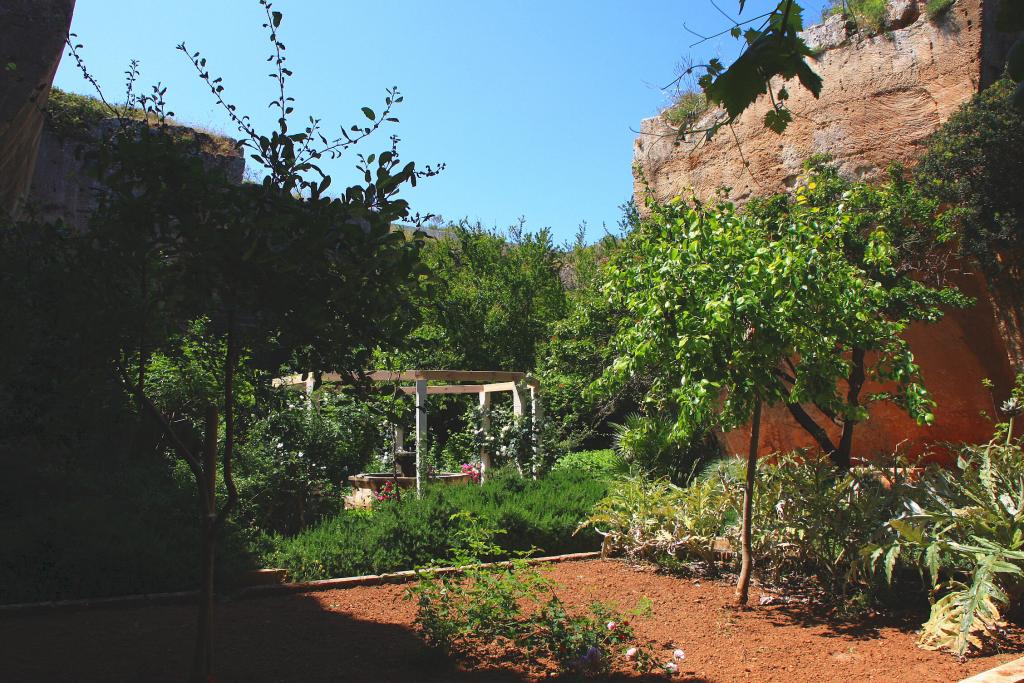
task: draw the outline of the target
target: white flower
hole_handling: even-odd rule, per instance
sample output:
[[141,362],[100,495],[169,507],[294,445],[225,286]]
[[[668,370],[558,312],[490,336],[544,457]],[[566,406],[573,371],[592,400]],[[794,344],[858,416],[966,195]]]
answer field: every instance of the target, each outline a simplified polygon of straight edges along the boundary
[[609,631],[614,630],[617,624],[613,621],[609,621],[606,625]]
[[635,647],[631,647],[625,651],[625,658],[628,660],[632,660],[636,657],[639,649]]
[[673,674],[678,672],[678,665],[674,662],[670,661],[665,664],[663,668],[668,672]]
[[673,659],[679,661],[683,661],[685,658],[685,652],[680,649],[675,649],[673,653]]

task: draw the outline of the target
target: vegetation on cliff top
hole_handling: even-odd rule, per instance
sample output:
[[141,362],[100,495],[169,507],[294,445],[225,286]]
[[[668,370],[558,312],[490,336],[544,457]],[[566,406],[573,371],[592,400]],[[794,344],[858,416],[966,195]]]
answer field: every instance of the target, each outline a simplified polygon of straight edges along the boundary
[[[63,139],[90,139],[91,131],[104,120],[115,120],[118,115],[126,119],[152,122],[154,118],[141,108],[129,106],[118,107],[116,114],[108,104],[95,97],[65,91],[55,87],[50,90],[45,109],[47,128]],[[231,155],[236,153],[235,141],[229,137],[201,126],[181,123],[168,116],[165,122],[174,130],[193,135],[203,151],[214,154]]]

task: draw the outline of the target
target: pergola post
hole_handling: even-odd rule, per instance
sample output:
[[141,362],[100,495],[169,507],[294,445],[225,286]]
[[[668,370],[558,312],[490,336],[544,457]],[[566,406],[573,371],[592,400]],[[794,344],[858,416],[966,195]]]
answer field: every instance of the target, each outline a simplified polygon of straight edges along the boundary
[[[515,381],[512,387],[513,407],[513,413],[515,417],[520,418],[525,415],[525,402],[524,398],[523,385],[521,381]],[[521,476],[524,474],[522,466],[517,459],[516,463],[518,472]]]
[[538,387],[530,386],[529,389],[531,405],[533,432],[534,458],[534,473],[536,470],[536,464],[542,462],[543,449],[542,436],[542,432],[544,421],[543,407]]
[[513,412],[515,416],[520,417],[524,415],[524,398],[522,388],[522,384],[519,382],[515,382],[512,390],[513,402]]
[[427,380],[419,380],[415,381],[416,405],[416,483],[417,495],[421,493],[422,465],[426,447],[427,427]]
[[[480,422],[480,428],[482,439],[486,440],[490,430],[490,416],[491,396],[489,392],[481,391],[478,395],[481,415]],[[480,478],[482,483],[486,482],[492,467],[492,456],[486,443],[481,446],[480,457],[481,463]]]

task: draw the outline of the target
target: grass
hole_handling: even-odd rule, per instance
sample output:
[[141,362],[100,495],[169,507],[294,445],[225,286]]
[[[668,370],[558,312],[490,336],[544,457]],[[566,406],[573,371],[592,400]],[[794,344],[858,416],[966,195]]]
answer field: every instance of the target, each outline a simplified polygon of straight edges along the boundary
[[838,14],[844,15],[855,22],[858,30],[874,34],[881,31],[885,22],[887,7],[887,0],[832,0],[823,11],[823,19]]
[[952,6],[955,0],[928,0],[926,7],[926,13],[930,20],[937,20],[947,12]]
[[662,116],[666,122],[675,127],[681,127],[692,124],[707,110],[707,102],[703,93],[696,91],[680,91],[676,96],[672,105],[662,112]]
[[[62,137],[73,139],[89,139],[91,130],[103,120],[115,118],[115,113],[98,98],[64,91],[54,87],[49,94],[46,107],[47,127]],[[168,117],[167,122],[176,132],[196,135],[202,149],[210,154],[231,155],[236,153],[235,141],[230,137],[201,126],[185,124]],[[132,107],[117,107],[122,116],[138,121],[152,120],[152,116],[141,109]]]

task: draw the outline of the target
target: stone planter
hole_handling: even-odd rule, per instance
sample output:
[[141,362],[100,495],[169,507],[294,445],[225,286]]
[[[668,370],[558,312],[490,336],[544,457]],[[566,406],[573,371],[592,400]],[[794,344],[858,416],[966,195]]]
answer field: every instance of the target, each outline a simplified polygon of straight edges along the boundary
[[[392,473],[363,473],[347,478],[354,490],[352,495],[345,498],[345,509],[371,507],[374,499],[374,494],[382,490],[386,484],[390,483],[400,489],[415,489],[416,483],[415,476],[396,476]],[[465,486],[472,481],[472,475],[461,473],[439,473],[423,480],[433,483],[441,483],[447,485]]]

